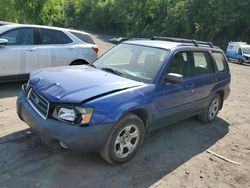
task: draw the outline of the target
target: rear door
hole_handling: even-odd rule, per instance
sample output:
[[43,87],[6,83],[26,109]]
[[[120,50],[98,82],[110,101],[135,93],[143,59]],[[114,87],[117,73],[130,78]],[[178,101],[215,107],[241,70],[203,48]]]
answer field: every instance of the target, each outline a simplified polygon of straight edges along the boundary
[[38,53],[35,42],[35,33],[33,28],[16,28],[18,29],[13,29],[6,32],[0,35],[0,38],[6,39],[8,40],[8,44],[0,47],[0,76],[5,76],[18,75],[27,74],[34,70],[38,67]]
[[70,46],[73,41],[63,32],[58,30],[39,28],[39,36],[40,41],[39,50],[39,68],[51,67],[56,66],[62,66],[69,65],[75,55],[75,52],[74,47]]
[[217,80],[217,88],[224,89],[229,89],[229,85],[230,83],[231,77],[228,65],[225,57],[223,53],[222,52],[214,51],[211,53],[214,60],[216,66],[215,67],[216,76]]
[[214,72],[214,68],[211,57],[209,53],[210,52],[202,51],[198,51],[194,52],[189,52],[192,53],[192,58],[188,65],[187,70],[187,76],[186,80],[188,80],[192,82],[193,83],[192,88],[194,92],[192,93],[193,102],[204,100],[209,97],[210,94],[214,86],[218,80]]

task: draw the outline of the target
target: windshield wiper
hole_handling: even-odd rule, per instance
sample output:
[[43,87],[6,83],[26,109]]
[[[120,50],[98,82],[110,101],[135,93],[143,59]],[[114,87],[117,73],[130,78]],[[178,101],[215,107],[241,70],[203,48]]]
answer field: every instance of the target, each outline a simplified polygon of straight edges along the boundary
[[106,67],[100,69],[102,70],[113,73],[120,76],[124,76],[124,74],[119,71],[118,70]]

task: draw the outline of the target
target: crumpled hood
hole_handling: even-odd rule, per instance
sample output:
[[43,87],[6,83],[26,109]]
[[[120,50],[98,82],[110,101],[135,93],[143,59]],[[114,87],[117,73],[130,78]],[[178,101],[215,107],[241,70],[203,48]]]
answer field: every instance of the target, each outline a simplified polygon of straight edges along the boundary
[[60,67],[44,69],[39,71],[32,72],[30,76],[30,83],[33,88],[45,97],[51,102],[66,103],[80,103],[85,100],[102,95],[126,89],[143,85],[143,83],[135,81],[122,77],[103,71],[96,69],[92,67],[83,65],[83,66],[64,67]]

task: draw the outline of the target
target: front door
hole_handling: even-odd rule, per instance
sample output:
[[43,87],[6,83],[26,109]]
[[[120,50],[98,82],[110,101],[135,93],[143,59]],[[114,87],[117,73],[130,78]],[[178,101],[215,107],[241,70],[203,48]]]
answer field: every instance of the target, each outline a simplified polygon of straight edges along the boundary
[[175,120],[175,115],[184,110],[183,106],[186,106],[193,101],[192,97],[194,92],[193,88],[193,84],[191,80],[186,80],[186,71],[188,60],[188,54],[185,52],[180,52],[175,55],[167,67],[162,78],[163,78],[169,73],[176,73],[182,75],[184,78],[183,82],[179,84],[167,83],[165,81],[157,86],[154,102],[155,114],[155,122],[152,128],[153,129],[169,124]]
[[9,43],[5,45],[0,47],[0,76],[6,76],[19,75],[28,74],[32,71],[36,69],[38,65],[38,53],[34,40],[34,29],[32,28],[17,28],[19,29],[14,29],[6,32],[1,35],[0,34],[0,38],[7,39]]

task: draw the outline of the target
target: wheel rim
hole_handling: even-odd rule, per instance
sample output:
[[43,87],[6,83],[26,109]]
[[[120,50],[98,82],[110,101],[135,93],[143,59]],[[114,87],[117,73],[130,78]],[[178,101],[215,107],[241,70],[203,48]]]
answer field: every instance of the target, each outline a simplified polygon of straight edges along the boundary
[[217,114],[219,110],[219,98],[217,98],[213,100],[209,108],[209,118],[210,120],[215,118],[215,117]]
[[139,129],[136,125],[128,125],[121,130],[117,136],[115,141],[114,148],[115,155],[119,158],[124,158],[126,157],[135,150],[136,146],[138,145],[139,139],[140,134]]

